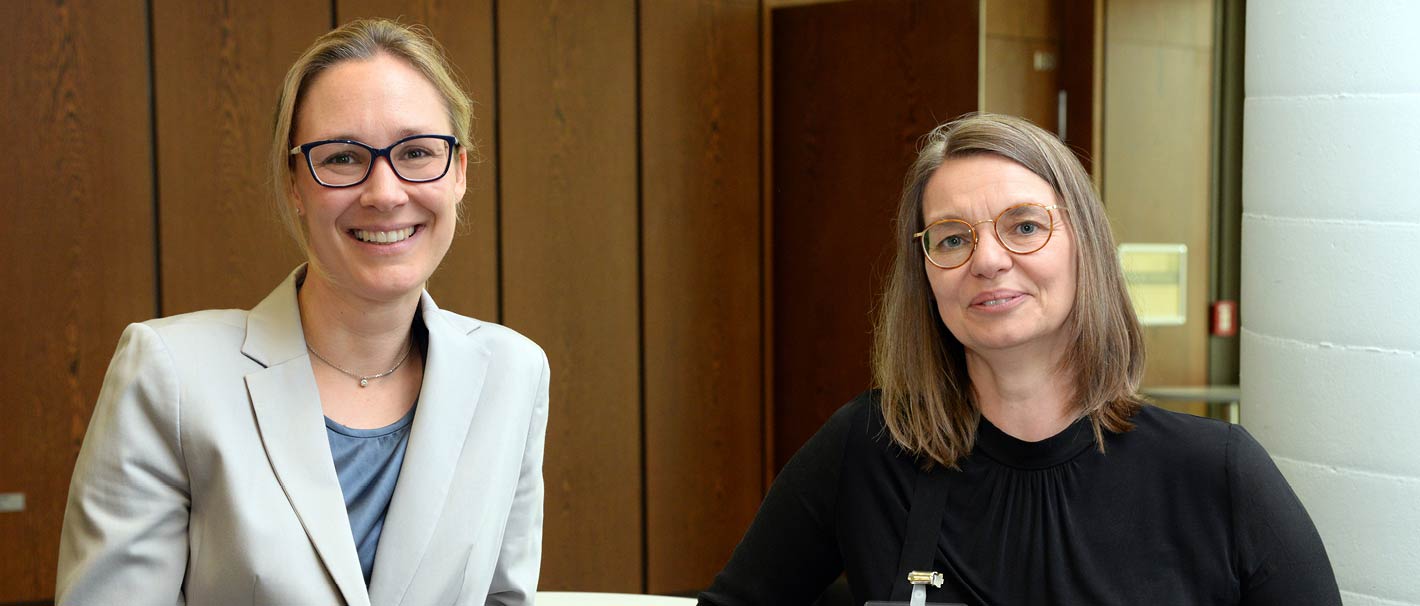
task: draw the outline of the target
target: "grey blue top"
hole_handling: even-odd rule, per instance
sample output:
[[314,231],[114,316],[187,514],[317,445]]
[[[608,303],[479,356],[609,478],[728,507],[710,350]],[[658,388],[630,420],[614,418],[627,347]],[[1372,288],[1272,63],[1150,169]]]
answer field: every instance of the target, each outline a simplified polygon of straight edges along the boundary
[[373,429],[353,429],[325,417],[328,438],[366,586],[370,583],[378,544],[387,511],[395,489],[407,446],[411,426],[417,406],[413,406],[404,417],[385,427]]

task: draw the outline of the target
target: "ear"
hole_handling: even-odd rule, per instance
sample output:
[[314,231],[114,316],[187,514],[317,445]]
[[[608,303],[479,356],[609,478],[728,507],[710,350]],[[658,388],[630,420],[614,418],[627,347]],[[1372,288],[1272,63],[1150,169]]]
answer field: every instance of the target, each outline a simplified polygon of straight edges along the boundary
[[289,175],[286,190],[288,201],[293,207],[297,216],[304,216],[304,203],[296,184],[297,177],[294,169]]
[[467,172],[468,152],[466,147],[460,146],[454,169],[455,175],[455,188],[456,200],[462,201],[466,192],[467,186]]

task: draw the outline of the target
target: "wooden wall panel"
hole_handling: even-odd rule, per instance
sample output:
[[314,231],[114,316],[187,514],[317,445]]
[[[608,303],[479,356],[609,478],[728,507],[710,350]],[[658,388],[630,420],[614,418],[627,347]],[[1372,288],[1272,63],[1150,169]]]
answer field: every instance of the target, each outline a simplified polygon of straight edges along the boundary
[[443,46],[474,102],[474,141],[466,143],[469,154],[468,189],[461,212],[463,223],[457,233],[452,247],[428,285],[431,293],[443,308],[491,321],[499,321],[497,260],[498,250],[496,152],[493,146],[497,139],[493,14],[493,0],[337,0],[337,22],[341,24],[360,17],[399,18],[405,23],[426,25]]
[[497,4],[499,75],[502,304],[506,324],[536,340],[548,353],[553,372],[551,413],[545,467],[547,492],[542,589],[637,592],[643,588],[642,476],[637,184],[636,7],[632,0],[561,2],[554,0],[515,0]]
[[302,259],[277,218],[268,185],[267,160],[278,87],[288,67],[317,36],[331,28],[330,3],[326,0],[256,0],[241,2],[190,2],[183,0],[154,0],[152,4],[158,159],[159,225],[163,315],[209,308],[249,308],[261,300]]
[[646,443],[647,588],[650,593],[675,594],[704,589],[724,564],[757,510],[761,497],[763,454],[761,391],[760,243],[759,8],[757,0],[651,0],[641,4],[643,260],[644,270],[645,439]]
[[1102,34],[1096,26],[1096,1],[1060,1],[1060,88],[1067,92],[1066,129],[1065,143],[1073,149],[1087,171],[1094,172],[1094,165],[1098,152],[1095,140],[1096,87],[1098,58],[1095,53],[1097,40]]
[[0,40],[0,55],[8,58],[0,84],[0,130],[10,137],[12,151],[0,176],[0,199],[4,200],[6,223],[0,243],[0,280],[8,291],[0,324],[6,347],[0,357],[0,385],[6,386],[6,423],[0,424],[0,491],[26,494],[26,510],[0,516],[0,603],[50,599],[53,595],[59,534],[71,471],[106,368],[124,325],[156,314],[153,237],[149,55],[143,3],[73,2],[0,2],[0,19],[9,29]]
[[[1181,243],[1188,246],[1187,307],[1184,326],[1146,326],[1143,332],[1149,357],[1143,383],[1145,387],[1207,384],[1208,346],[1208,298],[1213,261],[1210,257],[1213,77],[1213,0],[1111,0],[1107,5],[1103,155],[1104,199],[1118,242]],[[1200,414],[1207,410],[1203,405],[1169,406]]]
[[[1060,0],[985,0],[982,6],[984,13],[984,46],[982,82],[982,110],[1020,116],[1051,132],[1058,132],[1058,100],[1061,48],[1059,20],[1062,9]],[[1053,56],[1057,65],[1037,68],[1034,62],[1037,52]]]
[[868,364],[871,342],[872,312],[880,295],[882,276],[891,262],[892,223],[903,177],[921,136],[938,123],[976,109],[978,85],[978,18],[975,3],[892,0],[861,0],[774,10],[773,121],[774,159],[773,273],[774,457],[780,467],[839,406],[872,384]]

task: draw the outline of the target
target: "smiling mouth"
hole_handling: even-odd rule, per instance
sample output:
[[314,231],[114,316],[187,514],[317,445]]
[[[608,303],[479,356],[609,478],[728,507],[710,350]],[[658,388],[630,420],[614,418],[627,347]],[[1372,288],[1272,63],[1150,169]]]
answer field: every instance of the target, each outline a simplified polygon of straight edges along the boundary
[[374,244],[393,244],[407,239],[413,235],[418,229],[414,226],[401,229],[389,231],[373,231],[353,229],[348,232],[356,239],[362,242]]
[[1009,304],[1025,296],[1021,294],[1013,294],[986,300],[973,304],[976,306],[989,308]]

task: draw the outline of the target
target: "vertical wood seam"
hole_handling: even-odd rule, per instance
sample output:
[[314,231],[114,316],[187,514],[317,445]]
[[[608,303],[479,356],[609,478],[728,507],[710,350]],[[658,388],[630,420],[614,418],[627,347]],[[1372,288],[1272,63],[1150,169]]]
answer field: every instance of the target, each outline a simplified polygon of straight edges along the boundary
[[162,317],[164,313],[162,258],[160,176],[158,146],[158,124],[156,58],[156,41],[155,14],[152,0],[145,0],[145,19],[148,48],[147,58],[148,76],[148,84],[149,134],[150,138],[149,153],[151,172],[151,209],[153,248],[153,278],[154,292],[153,317]]
[[488,94],[493,108],[491,119],[494,127],[492,156],[495,168],[491,173],[492,180],[494,257],[495,317],[494,321],[499,324],[506,324],[504,313],[505,302],[504,285],[502,194],[502,176],[503,164],[501,155],[503,126],[501,122],[502,103],[497,101],[500,97],[501,81],[500,50],[498,11],[499,0],[489,1],[489,13],[491,37],[492,89]]
[[640,519],[641,533],[641,556],[640,593],[648,593],[650,567],[649,490],[647,456],[648,451],[647,436],[648,417],[647,411],[646,344],[645,315],[646,303],[645,290],[644,231],[645,225],[644,214],[645,183],[644,179],[643,100],[642,27],[641,0],[633,0],[633,19],[635,28],[633,38],[635,140],[636,218],[637,362],[639,421],[640,426],[638,430],[641,504]]
[[772,174],[773,142],[771,129],[772,95],[768,74],[772,67],[771,8],[764,0],[760,0],[757,17],[758,89],[759,102],[758,121],[761,158],[759,164],[759,269],[761,273],[759,283],[760,316],[759,320],[760,352],[760,440],[761,448],[760,483],[760,498],[766,494],[773,477],[774,446],[773,439],[773,331],[772,265]]

